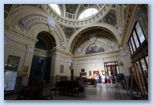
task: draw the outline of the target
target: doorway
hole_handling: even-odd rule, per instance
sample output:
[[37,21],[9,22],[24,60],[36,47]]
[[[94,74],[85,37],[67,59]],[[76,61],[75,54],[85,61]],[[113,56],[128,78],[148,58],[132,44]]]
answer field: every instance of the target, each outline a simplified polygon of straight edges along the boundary
[[109,76],[114,75],[118,73],[118,62],[116,61],[114,62],[108,62],[104,63],[105,71],[105,75]]
[[36,42],[35,47],[32,63],[31,68],[29,81],[29,85],[45,85],[49,84],[49,83],[54,80],[51,80],[52,77],[51,76],[52,69],[51,71],[52,65],[51,67],[52,63],[52,54],[51,56],[52,51],[51,51],[55,46],[56,48],[56,43],[54,37],[48,32],[43,31],[39,33],[37,37],[38,41]]

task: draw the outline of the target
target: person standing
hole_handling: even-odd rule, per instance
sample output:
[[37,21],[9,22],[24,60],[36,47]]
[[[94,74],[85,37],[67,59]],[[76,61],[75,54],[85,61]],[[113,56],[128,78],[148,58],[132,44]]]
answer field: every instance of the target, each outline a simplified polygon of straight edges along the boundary
[[99,83],[102,83],[102,79],[100,75],[99,76]]
[[81,94],[81,96],[83,96],[85,92],[83,80],[80,74],[79,81],[79,90]]

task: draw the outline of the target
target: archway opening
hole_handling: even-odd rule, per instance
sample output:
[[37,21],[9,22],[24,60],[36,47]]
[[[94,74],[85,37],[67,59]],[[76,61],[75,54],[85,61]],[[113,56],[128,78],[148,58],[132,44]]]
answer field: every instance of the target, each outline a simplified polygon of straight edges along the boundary
[[38,41],[37,43],[36,41],[35,48],[32,62],[30,76],[29,85],[48,85],[50,82],[51,77],[50,74],[51,76],[52,60],[52,50],[56,47],[56,43],[54,38],[50,33],[43,31],[39,33],[37,37]]

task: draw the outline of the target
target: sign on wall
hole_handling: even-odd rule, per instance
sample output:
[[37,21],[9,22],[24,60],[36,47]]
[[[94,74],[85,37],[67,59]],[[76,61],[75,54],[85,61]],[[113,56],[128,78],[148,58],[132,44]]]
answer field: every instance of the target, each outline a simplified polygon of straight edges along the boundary
[[5,65],[5,70],[17,71],[20,59],[20,57],[18,56],[9,55],[8,58],[7,63]]

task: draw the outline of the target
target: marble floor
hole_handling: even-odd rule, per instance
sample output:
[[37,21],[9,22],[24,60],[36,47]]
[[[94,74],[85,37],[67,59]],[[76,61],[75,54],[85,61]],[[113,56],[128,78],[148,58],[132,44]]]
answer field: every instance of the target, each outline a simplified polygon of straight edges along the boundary
[[86,87],[85,96],[77,95],[69,96],[71,95],[60,95],[57,93],[58,94],[54,94],[54,91],[52,95],[52,100],[129,100],[131,99],[130,96],[127,95],[127,91],[126,89],[122,89],[121,85],[119,84],[106,83],[108,84],[100,83],[99,83],[98,82],[97,87],[91,86]]

